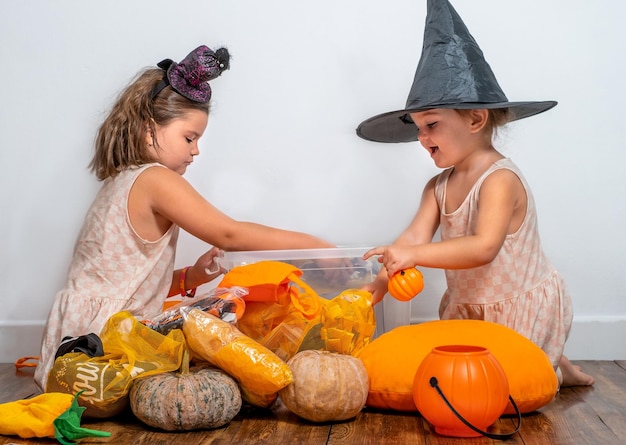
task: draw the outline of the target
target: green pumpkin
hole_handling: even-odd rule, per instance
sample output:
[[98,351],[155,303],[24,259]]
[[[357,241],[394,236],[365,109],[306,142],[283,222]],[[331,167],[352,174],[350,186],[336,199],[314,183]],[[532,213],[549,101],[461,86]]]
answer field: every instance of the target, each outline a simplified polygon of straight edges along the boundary
[[131,409],[135,416],[147,425],[167,431],[184,431],[198,429],[213,429],[227,424],[237,415],[242,405],[241,393],[234,379],[219,369],[206,365],[189,367],[189,354],[185,351],[180,373],[168,372],[137,379],[132,384],[129,397]]

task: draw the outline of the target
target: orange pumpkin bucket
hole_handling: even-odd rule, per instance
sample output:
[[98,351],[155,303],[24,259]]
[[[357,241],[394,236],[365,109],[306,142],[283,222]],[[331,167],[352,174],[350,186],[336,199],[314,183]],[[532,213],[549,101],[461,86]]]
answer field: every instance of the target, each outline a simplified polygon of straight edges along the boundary
[[[521,415],[509,393],[508,381],[502,367],[487,348],[477,346],[455,345],[435,347],[424,359],[418,368],[414,378],[413,395],[415,404],[421,414],[434,428],[436,433],[446,436],[463,437],[476,437],[482,435],[490,438],[503,440],[509,438],[517,432],[521,423]],[[486,432],[487,428],[495,422],[503,413],[510,399],[518,414],[518,427],[512,434],[495,434]]]

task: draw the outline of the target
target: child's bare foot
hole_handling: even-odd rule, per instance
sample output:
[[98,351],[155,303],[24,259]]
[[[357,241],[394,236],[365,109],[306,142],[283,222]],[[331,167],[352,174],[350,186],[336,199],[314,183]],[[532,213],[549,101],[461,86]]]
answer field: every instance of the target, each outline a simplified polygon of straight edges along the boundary
[[593,385],[595,381],[593,377],[583,372],[580,367],[572,364],[566,356],[562,356],[559,365],[559,367],[562,373],[562,379],[561,387],[582,386],[588,386]]

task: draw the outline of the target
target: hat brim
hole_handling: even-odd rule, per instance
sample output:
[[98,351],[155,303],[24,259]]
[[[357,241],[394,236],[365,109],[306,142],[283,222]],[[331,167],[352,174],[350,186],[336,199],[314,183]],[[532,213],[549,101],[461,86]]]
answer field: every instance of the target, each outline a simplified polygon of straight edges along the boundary
[[376,115],[364,121],[357,127],[356,132],[359,137],[370,141],[390,143],[409,142],[417,140],[417,128],[410,118],[409,113],[441,108],[456,109],[495,109],[508,108],[513,116],[510,121],[517,120],[535,115],[548,110],[557,105],[557,101],[531,101],[529,102],[471,103],[444,104],[399,110]]

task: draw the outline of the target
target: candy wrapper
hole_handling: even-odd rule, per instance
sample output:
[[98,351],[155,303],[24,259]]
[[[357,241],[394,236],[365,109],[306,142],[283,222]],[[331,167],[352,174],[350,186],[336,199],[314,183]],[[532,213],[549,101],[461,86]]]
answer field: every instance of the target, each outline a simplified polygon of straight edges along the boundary
[[193,299],[189,299],[174,306],[151,319],[142,320],[142,323],[161,334],[165,335],[173,329],[182,329],[184,315],[194,308],[210,314],[228,323],[235,323],[243,314],[245,310],[245,303],[243,297],[249,293],[246,288],[233,286],[235,287],[213,289],[208,293]]

